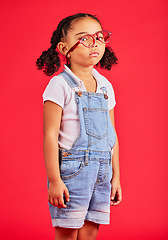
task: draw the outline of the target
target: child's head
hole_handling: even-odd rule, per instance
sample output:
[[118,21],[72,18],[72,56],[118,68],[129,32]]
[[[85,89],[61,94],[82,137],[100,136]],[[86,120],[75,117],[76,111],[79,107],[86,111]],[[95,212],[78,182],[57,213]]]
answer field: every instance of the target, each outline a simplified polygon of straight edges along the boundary
[[[79,13],[68,17],[64,19],[58,24],[57,29],[53,33],[50,43],[51,43],[51,47],[46,51],[42,52],[42,55],[37,60],[36,64],[41,71],[44,67],[44,73],[49,76],[51,75],[59,69],[60,65],[59,53],[56,51],[56,47],[62,55],[66,56],[69,68],[71,64],[75,63],[86,66],[95,65],[110,70],[113,64],[116,64],[118,59],[116,57],[113,51],[110,47],[105,47],[105,42],[107,42],[110,37],[110,33],[106,32],[102,32],[102,27],[99,20],[95,16],[88,14],[83,13]],[[93,36],[89,36],[89,40],[83,37],[87,34],[91,34]],[[82,41],[78,42],[82,37]],[[91,41],[91,43],[87,43],[87,41]],[[106,35],[104,39],[102,37]]]

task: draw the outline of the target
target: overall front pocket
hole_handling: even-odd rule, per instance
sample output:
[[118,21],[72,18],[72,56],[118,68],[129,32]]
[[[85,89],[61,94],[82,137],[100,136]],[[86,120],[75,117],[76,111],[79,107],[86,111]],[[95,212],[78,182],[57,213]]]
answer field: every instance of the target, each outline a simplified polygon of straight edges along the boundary
[[72,178],[79,174],[84,166],[84,164],[83,160],[73,160],[65,161],[67,160],[63,161],[62,162],[60,167],[60,171],[61,177],[63,180]]
[[107,109],[95,108],[83,108],[84,117],[85,123],[86,132],[87,134],[92,136],[98,139],[101,139],[108,135],[108,118]]

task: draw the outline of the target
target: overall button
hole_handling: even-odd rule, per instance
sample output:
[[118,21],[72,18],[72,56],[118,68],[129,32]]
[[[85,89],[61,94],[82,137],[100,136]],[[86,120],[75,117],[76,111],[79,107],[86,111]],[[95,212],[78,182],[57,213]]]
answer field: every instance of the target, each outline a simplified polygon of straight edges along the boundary
[[108,99],[108,95],[106,94],[104,94],[104,98],[107,99]]
[[62,156],[63,154],[63,157],[67,157],[69,154],[67,152],[63,152]]
[[82,92],[81,91],[77,91],[79,92],[77,93],[80,98],[82,96]]

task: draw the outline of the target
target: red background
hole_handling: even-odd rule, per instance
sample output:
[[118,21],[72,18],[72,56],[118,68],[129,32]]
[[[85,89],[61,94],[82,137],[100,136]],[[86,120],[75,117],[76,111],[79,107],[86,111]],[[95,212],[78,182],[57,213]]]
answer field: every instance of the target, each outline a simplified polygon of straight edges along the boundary
[[168,5],[166,0],[137,0],[97,1],[93,0],[77,1],[63,1],[50,0],[46,1],[18,0],[1,2],[1,73],[0,90],[1,116],[0,120],[1,132],[0,144],[1,148],[0,183],[1,194],[0,201],[0,239],[37,240],[54,239],[54,228],[52,228],[47,201],[47,194],[46,175],[42,150],[43,134],[42,120],[43,114],[42,94],[50,78],[45,76],[41,71],[36,70],[35,62],[42,52],[50,47],[50,39],[60,20],[68,15],[74,14],[78,12],[87,12],[97,15],[105,29],[112,31],[111,46],[114,50],[119,60],[119,64],[110,71],[100,71],[112,82],[115,92],[117,104],[115,108],[116,125],[120,146],[120,158],[121,180],[123,195],[123,200],[120,205],[111,207],[111,225],[101,225],[97,240],[126,240],[141,239],[162,240],[168,239],[168,203],[167,182],[168,156],[166,149],[168,138],[167,124],[168,120],[167,107],[167,79],[168,75],[167,60],[168,53],[167,40]]

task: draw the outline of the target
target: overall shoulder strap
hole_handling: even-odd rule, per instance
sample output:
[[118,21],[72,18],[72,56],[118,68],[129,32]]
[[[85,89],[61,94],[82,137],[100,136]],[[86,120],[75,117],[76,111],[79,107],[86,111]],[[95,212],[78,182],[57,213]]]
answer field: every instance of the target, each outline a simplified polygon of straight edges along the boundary
[[59,74],[59,75],[63,76],[66,81],[71,88],[78,87],[78,85],[76,81],[69,75],[71,74],[69,74],[65,71],[64,71]]

